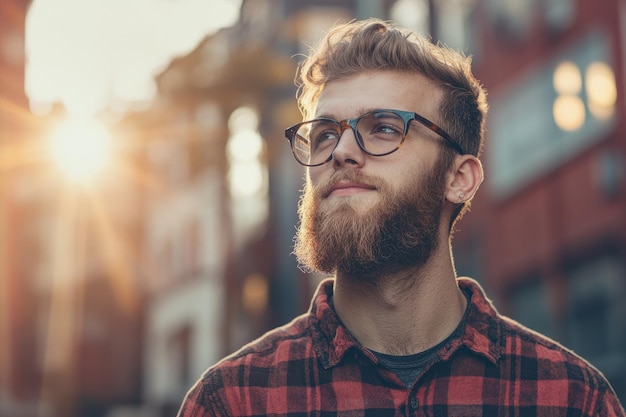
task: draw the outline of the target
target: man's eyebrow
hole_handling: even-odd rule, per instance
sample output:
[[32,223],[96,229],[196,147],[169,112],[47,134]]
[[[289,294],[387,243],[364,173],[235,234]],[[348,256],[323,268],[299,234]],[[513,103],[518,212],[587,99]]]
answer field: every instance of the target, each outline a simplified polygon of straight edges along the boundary
[[[357,114],[355,118],[367,113],[379,110],[383,110],[383,108],[373,107],[369,107],[371,108],[361,108],[355,113]],[[323,114],[315,115],[314,118],[326,118],[335,120],[340,121],[338,120],[343,120],[336,117],[335,114],[331,113],[321,113]]]

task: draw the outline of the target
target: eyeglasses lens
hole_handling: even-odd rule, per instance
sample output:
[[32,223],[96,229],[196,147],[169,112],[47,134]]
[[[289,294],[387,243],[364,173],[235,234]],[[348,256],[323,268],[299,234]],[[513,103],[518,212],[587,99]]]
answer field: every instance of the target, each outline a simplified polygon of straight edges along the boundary
[[345,128],[356,126],[358,144],[367,153],[373,155],[382,155],[392,152],[399,147],[402,142],[406,128],[404,119],[399,115],[392,112],[378,111],[376,112],[368,113],[356,119],[348,120],[343,124],[331,119],[317,119],[300,124],[293,137],[292,145],[294,154],[298,161],[306,165],[318,165],[329,160]]

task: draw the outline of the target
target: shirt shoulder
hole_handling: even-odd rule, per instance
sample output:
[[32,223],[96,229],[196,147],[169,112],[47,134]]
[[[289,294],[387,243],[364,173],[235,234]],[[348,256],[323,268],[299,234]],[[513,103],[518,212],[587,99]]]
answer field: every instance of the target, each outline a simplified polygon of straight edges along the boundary
[[484,372],[487,379],[508,383],[500,386],[510,390],[500,397],[499,402],[511,405],[528,401],[538,407],[559,407],[566,410],[577,410],[580,415],[595,416],[624,416],[624,411],[611,386],[603,374],[585,359],[567,347],[545,335],[541,334],[498,312],[477,282],[467,278],[459,279],[460,287],[471,294],[471,300],[463,344],[474,352],[490,359],[495,367],[491,368],[493,372]]
[[539,403],[549,405],[565,404],[572,409],[585,410],[591,415],[602,416],[624,416],[624,410],[611,385],[601,371],[577,353],[545,335],[535,331],[506,316],[501,316],[505,344],[500,364],[513,373],[518,373],[519,381],[532,381],[541,399]]
[[208,369],[206,373],[218,371],[225,372],[229,369],[242,366],[260,368],[269,368],[277,366],[282,362],[313,356],[310,322],[310,314],[305,314],[296,318],[287,324],[269,331],[259,338],[245,345],[235,352],[225,357],[212,367]]
[[309,326],[309,314],[304,314],[285,325],[272,330],[224,358],[214,365],[208,368],[188,392],[179,411],[178,417],[198,417],[238,415],[239,411],[234,409],[234,406],[246,404],[251,387],[265,388],[271,386],[275,373],[279,370],[288,368],[290,364],[309,359],[313,359],[315,355],[312,345]]
[[502,325],[504,340],[503,352],[505,356],[514,357],[527,361],[531,360],[542,367],[544,373],[551,373],[550,377],[569,378],[575,379],[584,374],[584,379],[604,379],[600,371],[585,359],[567,347],[545,335],[531,329],[509,317],[500,315]]
[[466,333],[465,338],[473,342],[477,340],[482,343],[473,343],[476,351],[494,352],[493,357],[496,361],[500,360],[501,356],[523,360],[525,365],[533,365],[540,366],[544,372],[559,372],[557,376],[566,378],[567,374],[561,375],[565,366],[571,369],[579,369],[583,373],[588,373],[589,377],[601,375],[599,371],[583,358],[563,345],[547,336],[531,329],[511,318],[499,313],[485,294],[481,286],[477,282],[467,278],[459,279],[459,285],[470,293],[471,297]]

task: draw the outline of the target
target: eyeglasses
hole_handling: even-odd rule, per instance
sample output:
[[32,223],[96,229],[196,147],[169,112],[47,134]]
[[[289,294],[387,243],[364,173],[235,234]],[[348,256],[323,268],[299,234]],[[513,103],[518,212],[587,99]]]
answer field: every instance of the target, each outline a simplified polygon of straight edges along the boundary
[[445,139],[446,143],[460,154],[464,153],[461,147],[440,127],[417,113],[398,110],[381,109],[368,112],[356,118],[339,121],[329,118],[320,118],[302,122],[286,129],[285,136],[289,140],[292,152],[296,160],[302,165],[310,167],[322,165],[330,161],[342,135],[346,129],[351,128],[355,136],[358,145],[362,151],[369,155],[376,156],[383,156],[393,153],[404,143],[411,121],[415,120]]

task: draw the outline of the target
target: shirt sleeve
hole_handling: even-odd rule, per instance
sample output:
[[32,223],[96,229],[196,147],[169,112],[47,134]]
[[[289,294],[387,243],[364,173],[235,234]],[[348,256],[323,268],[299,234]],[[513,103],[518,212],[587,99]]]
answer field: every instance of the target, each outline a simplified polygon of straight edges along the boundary
[[600,417],[626,417],[626,413],[618,398],[613,390],[609,385],[609,389],[605,391],[598,406],[598,412],[595,414]]
[[219,403],[214,400],[216,396],[208,383],[207,375],[196,382],[186,395],[178,412],[177,417],[228,417],[229,415]]

